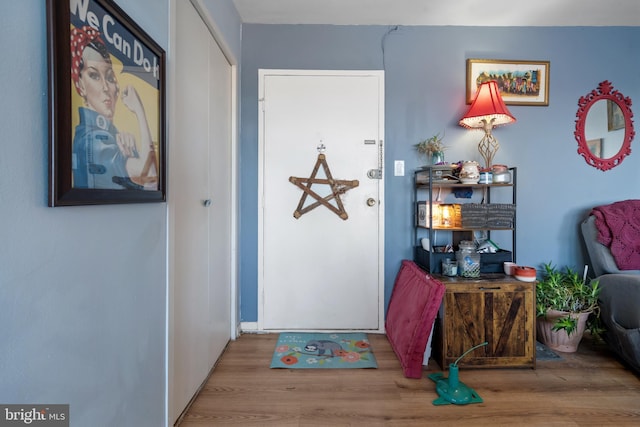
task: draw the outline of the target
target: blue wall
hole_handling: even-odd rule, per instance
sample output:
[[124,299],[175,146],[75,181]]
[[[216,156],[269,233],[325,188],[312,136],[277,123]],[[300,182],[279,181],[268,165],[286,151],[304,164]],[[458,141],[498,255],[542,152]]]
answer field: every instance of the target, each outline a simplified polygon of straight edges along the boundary
[[[0,51],[5,60],[0,63],[0,88],[4,101],[0,109],[2,152],[0,159],[0,322],[3,332],[0,341],[0,402],[20,404],[70,404],[71,426],[161,426],[166,424],[167,372],[167,205],[163,203],[47,208],[48,116],[46,2],[41,0],[24,0],[19,2],[0,2]],[[167,52],[168,70],[172,59],[169,23],[172,2],[185,0],[116,0],[126,13],[146,31]],[[205,0],[205,5],[233,56],[240,57],[241,23],[231,0]]]
[[241,277],[242,322],[257,321],[257,216],[258,160],[257,73],[259,68],[322,69],[384,69],[386,83],[386,171],[385,278],[387,303],[401,259],[412,258],[412,175],[393,177],[393,160],[405,160],[408,172],[424,163],[416,155],[412,145],[438,132],[445,132],[446,160],[480,159],[476,149],[480,134],[462,129],[457,123],[468,107],[465,103],[465,60],[471,58],[550,60],[550,101],[548,107],[509,106],[518,121],[493,132],[502,144],[494,162],[518,167],[518,192],[517,263],[537,267],[545,261],[581,268],[585,261],[577,226],[592,206],[630,198],[639,198],[640,154],[636,150],[616,168],[605,173],[589,166],[577,153],[577,144],[573,136],[578,99],[596,87],[599,82],[609,79],[623,94],[640,103],[640,28],[592,27],[528,27],[522,28],[339,26],[309,25],[243,25],[242,59],[241,138]]
[[[46,1],[26,0],[18,2],[2,2],[0,6],[0,51],[5,60],[0,63],[0,88],[4,101],[1,108],[2,152],[0,159],[0,302],[0,324],[3,330],[0,342],[0,402],[22,404],[70,403],[71,426],[160,426],[165,422],[166,365],[166,204],[149,204],[47,208],[47,91],[47,64]],[[122,2],[126,12],[166,49],[168,44],[168,4],[153,0],[135,0]]]
[[224,43],[236,60],[240,60],[241,44],[241,22],[237,11],[231,0],[200,0],[203,5],[208,11],[213,22],[222,39],[216,41]]

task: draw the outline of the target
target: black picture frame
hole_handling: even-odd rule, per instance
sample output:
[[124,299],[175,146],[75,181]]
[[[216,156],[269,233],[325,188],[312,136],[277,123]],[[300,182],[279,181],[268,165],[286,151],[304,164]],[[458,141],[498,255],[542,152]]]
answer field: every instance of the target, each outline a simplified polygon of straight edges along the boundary
[[[166,202],[166,129],[165,51],[120,8],[110,0],[47,0],[49,140],[49,168],[48,203],[50,207],[83,205],[160,202]],[[103,99],[96,101],[96,84],[102,85]]]

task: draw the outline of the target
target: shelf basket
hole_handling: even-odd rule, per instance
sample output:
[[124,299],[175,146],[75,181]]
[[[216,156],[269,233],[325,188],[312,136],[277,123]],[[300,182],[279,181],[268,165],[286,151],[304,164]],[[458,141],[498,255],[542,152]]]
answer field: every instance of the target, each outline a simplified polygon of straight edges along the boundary
[[462,227],[471,229],[476,228],[486,228],[487,224],[487,205],[478,203],[468,203],[461,205],[461,219]]
[[478,229],[483,228],[498,229],[503,228],[507,229],[513,227],[515,215],[515,204],[507,204],[493,203],[489,204],[473,203],[461,204],[462,228]]
[[515,204],[505,204],[493,203],[487,205],[487,228],[514,228],[514,222],[516,206]]

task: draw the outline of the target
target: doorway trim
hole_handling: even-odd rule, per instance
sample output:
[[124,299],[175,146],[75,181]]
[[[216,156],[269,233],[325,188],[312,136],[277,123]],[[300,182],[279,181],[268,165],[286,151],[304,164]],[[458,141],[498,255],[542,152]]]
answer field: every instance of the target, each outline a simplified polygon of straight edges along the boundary
[[[264,77],[268,75],[293,76],[307,76],[311,75],[326,76],[360,76],[364,75],[375,76],[379,77],[379,102],[378,119],[380,135],[384,136],[384,70],[311,70],[289,69],[258,69],[259,78],[258,91],[258,196],[258,263],[257,267],[258,277],[258,319],[256,323],[242,323],[242,331],[269,332],[283,332],[278,330],[264,328],[264,232],[265,228],[264,219],[264,193],[265,153],[264,117],[262,113],[264,86]],[[380,139],[379,166],[382,178],[379,183],[378,191],[379,197],[378,256],[378,330],[367,330],[367,332],[377,332],[384,333],[385,271],[384,245],[385,223],[384,172],[385,157],[384,140]]]

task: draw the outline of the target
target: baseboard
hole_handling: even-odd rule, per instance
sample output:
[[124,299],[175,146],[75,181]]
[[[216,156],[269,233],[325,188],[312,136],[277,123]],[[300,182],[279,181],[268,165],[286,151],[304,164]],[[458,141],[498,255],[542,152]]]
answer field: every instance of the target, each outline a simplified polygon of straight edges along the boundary
[[[291,329],[287,329],[281,330],[277,329],[269,330],[260,330],[258,327],[258,322],[240,322],[240,333],[255,333],[259,334],[276,333],[291,331]],[[351,329],[343,329],[329,330],[319,329],[317,330],[311,329],[307,330],[300,330],[300,332],[327,332],[332,331],[345,333],[350,332],[355,332],[374,333],[383,334],[385,333],[384,329],[380,330],[373,330]]]
[[258,332],[258,323],[256,322],[241,322],[240,324],[240,328],[241,332],[246,333],[254,333]]

